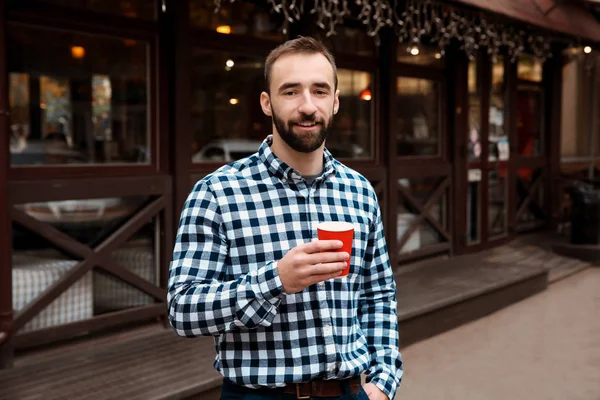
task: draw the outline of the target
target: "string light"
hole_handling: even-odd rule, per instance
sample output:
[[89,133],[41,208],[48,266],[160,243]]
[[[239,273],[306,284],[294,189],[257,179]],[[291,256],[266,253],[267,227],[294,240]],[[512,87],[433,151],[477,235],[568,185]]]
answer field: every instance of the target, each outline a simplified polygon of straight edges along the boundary
[[[495,61],[502,49],[506,49],[511,62],[515,62],[520,54],[528,50],[541,62],[551,57],[550,41],[547,36],[514,28],[513,24],[507,25],[495,20],[495,15],[484,16],[479,12],[455,8],[449,4],[431,0],[426,2],[419,0],[353,0],[350,7],[351,0],[314,0],[306,3],[309,13],[315,15],[317,25],[326,32],[327,37],[336,34],[336,26],[343,25],[345,19],[358,20],[364,25],[369,36],[373,37],[375,44],[379,46],[379,34],[382,28],[389,27],[394,30],[400,43],[406,43],[409,49],[428,43],[437,44],[439,55],[444,56],[446,48],[454,39],[458,41],[469,59],[474,59],[480,48],[485,47],[489,56]],[[272,9],[283,17],[282,33],[287,34],[290,24],[300,20],[305,10],[305,0],[269,0]],[[214,0],[217,13],[223,2],[233,3],[237,0]]]

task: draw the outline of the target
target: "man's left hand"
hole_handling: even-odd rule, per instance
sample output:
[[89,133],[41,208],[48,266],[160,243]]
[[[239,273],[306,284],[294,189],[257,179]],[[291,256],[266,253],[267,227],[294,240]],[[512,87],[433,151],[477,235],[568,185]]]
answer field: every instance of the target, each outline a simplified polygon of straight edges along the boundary
[[369,400],[389,400],[387,395],[383,392],[375,385],[371,383],[366,383],[366,384],[362,386],[365,392],[368,396]]

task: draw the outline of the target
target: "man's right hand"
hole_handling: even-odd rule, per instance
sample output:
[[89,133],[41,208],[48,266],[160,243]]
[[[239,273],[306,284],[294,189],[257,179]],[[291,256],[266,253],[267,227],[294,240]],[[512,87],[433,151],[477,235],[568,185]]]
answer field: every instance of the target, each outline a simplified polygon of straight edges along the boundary
[[349,258],[349,254],[345,252],[340,252],[334,251],[342,248],[343,242],[336,240],[318,240],[313,242],[300,245],[290,250],[278,263],[278,273],[286,293],[291,294],[299,292],[311,285],[339,276],[342,271],[346,266],[346,262]]

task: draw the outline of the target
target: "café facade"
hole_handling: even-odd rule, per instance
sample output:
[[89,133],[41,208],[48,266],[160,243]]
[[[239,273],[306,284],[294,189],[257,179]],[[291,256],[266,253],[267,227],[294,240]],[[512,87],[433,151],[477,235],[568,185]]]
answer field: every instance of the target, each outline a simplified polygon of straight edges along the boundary
[[337,60],[341,106],[326,145],[334,155],[369,179],[378,194],[392,263],[397,272],[431,256],[469,254],[502,244],[525,232],[556,226],[563,196],[554,179],[561,173],[561,143],[585,135],[594,123],[581,127],[582,110],[569,110],[565,90],[589,104],[578,88],[590,87],[589,60],[600,37],[600,26],[592,5],[584,2],[510,0],[449,2],[409,0],[366,2],[300,1],[126,0],[95,1],[11,0],[0,3],[0,333],[0,366],[7,367],[19,351],[144,324],[164,324],[168,269],[181,207],[194,182],[221,165],[255,152],[272,127],[259,106],[265,55],[284,40],[303,34],[321,38],[332,50]]

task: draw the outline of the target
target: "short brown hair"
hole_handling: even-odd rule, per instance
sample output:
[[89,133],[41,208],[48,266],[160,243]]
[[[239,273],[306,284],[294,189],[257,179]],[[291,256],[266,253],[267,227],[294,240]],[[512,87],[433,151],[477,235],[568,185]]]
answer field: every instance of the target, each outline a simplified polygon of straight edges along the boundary
[[334,76],[334,87],[336,91],[338,84],[337,70],[334,58],[332,54],[322,42],[314,38],[301,36],[295,39],[286,41],[270,52],[266,59],[264,73],[265,78],[266,92],[270,94],[270,81],[273,64],[281,57],[288,54],[322,54],[329,62],[332,67]]

